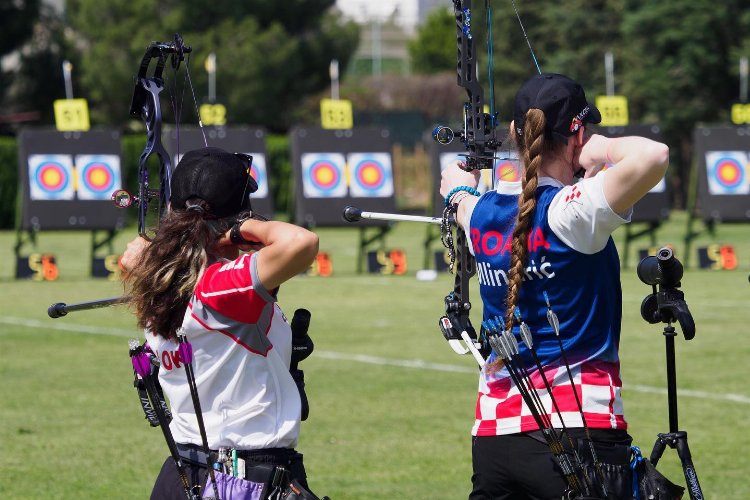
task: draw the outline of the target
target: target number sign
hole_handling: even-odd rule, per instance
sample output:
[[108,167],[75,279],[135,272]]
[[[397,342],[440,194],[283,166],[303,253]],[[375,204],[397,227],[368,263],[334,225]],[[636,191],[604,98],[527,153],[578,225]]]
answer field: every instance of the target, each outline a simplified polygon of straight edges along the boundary
[[310,276],[330,277],[333,273],[333,263],[330,254],[326,252],[319,252],[308,270],[306,274]]
[[204,125],[215,126],[221,126],[226,124],[226,107],[222,104],[202,104],[199,109],[201,121]]
[[321,119],[322,128],[327,129],[353,129],[353,110],[351,101],[347,100],[331,99],[322,99],[320,103]]
[[743,151],[710,151],[705,154],[706,160],[706,172],[708,179],[708,189],[710,194],[715,195],[745,195],[750,194],[750,179],[747,174],[748,160],[748,154]]
[[628,107],[627,97],[623,96],[611,96],[596,96],[596,106],[600,111],[602,118],[600,126],[627,126],[629,122]]
[[722,245],[716,244],[712,244],[706,247],[698,249],[699,265],[702,268],[707,268],[717,270],[732,270],[737,268],[738,263],[738,259],[733,246],[724,244]]
[[731,110],[731,120],[733,124],[738,125],[743,125],[750,124],[750,103],[744,104],[737,103],[732,105]]
[[90,128],[89,113],[86,99],[58,99],[53,102],[56,127],[58,131],[64,132],[69,131],[88,131]]

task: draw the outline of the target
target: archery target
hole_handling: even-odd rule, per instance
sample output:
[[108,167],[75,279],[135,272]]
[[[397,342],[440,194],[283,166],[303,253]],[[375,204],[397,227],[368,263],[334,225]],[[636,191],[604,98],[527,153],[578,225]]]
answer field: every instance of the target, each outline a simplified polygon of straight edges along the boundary
[[347,186],[345,173],[346,165],[344,155],[337,153],[306,153],[301,155],[303,194],[308,198],[344,197],[347,193]]
[[120,158],[115,155],[78,155],[76,158],[76,185],[78,198],[82,200],[110,200],[112,192],[120,187],[122,183],[121,178]]
[[252,162],[250,174],[255,180],[258,186],[257,192],[251,194],[251,198],[264,198],[268,196],[269,190],[265,156],[261,153],[245,153],[252,156]]
[[352,197],[388,197],[393,196],[394,192],[393,177],[391,158],[388,153],[354,153],[349,155],[347,164],[351,172],[350,187],[350,193]]
[[501,158],[496,159],[493,171],[494,186],[500,181],[507,182],[520,182],[522,169],[520,161],[516,152],[514,151]]
[[706,171],[708,179],[708,189],[710,194],[715,195],[740,195],[750,193],[750,180],[747,175],[748,155],[745,151],[710,151],[706,153]]
[[662,193],[666,191],[666,183],[665,178],[663,178],[648,192],[651,193]]
[[73,200],[75,193],[75,183],[72,158],[70,155],[43,155],[35,154],[28,157],[30,200]]

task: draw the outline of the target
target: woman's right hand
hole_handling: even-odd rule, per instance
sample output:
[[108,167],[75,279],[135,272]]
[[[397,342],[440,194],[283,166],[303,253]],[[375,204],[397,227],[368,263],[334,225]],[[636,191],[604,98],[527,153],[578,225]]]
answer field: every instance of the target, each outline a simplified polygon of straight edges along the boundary
[[150,244],[150,242],[139,236],[129,242],[119,262],[120,268],[126,273],[130,271],[140,262],[143,252]]

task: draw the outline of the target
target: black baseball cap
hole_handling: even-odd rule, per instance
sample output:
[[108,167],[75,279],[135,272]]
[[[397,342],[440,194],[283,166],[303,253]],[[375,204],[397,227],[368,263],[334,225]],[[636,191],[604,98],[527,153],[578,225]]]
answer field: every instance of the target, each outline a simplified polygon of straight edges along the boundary
[[584,123],[600,123],[601,115],[598,109],[587,101],[582,86],[564,75],[552,73],[537,74],[525,82],[516,94],[514,105],[514,118],[516,133],[522,137],[526,114],[529,109],[534,108],[543,111],[547,122],[545,131],[547,136],[567,144],[567,138],[575,134]]
[[252,158],[247,155],[228,152],[219,148],[207,147],[186,152],[172,174],[170,203],[173,209],[185,209],[187,200],[198,197],[208,203],[210,214],[218,218],[228,217],[250,209],[250,200],[249,195],[258,189],[257,183],[250,173]]

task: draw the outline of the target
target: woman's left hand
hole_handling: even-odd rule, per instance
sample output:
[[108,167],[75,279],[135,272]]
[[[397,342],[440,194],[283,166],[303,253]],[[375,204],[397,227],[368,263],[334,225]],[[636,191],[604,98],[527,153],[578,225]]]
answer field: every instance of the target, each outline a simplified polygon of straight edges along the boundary
[[444,197],[448,195],[453,188],[460,186],[467,186],[475,189],[478,185],[481,174],[479,170],[466,171],[461,168],[459,162],[454,162],[442,170],[441,177],[440,194]]

